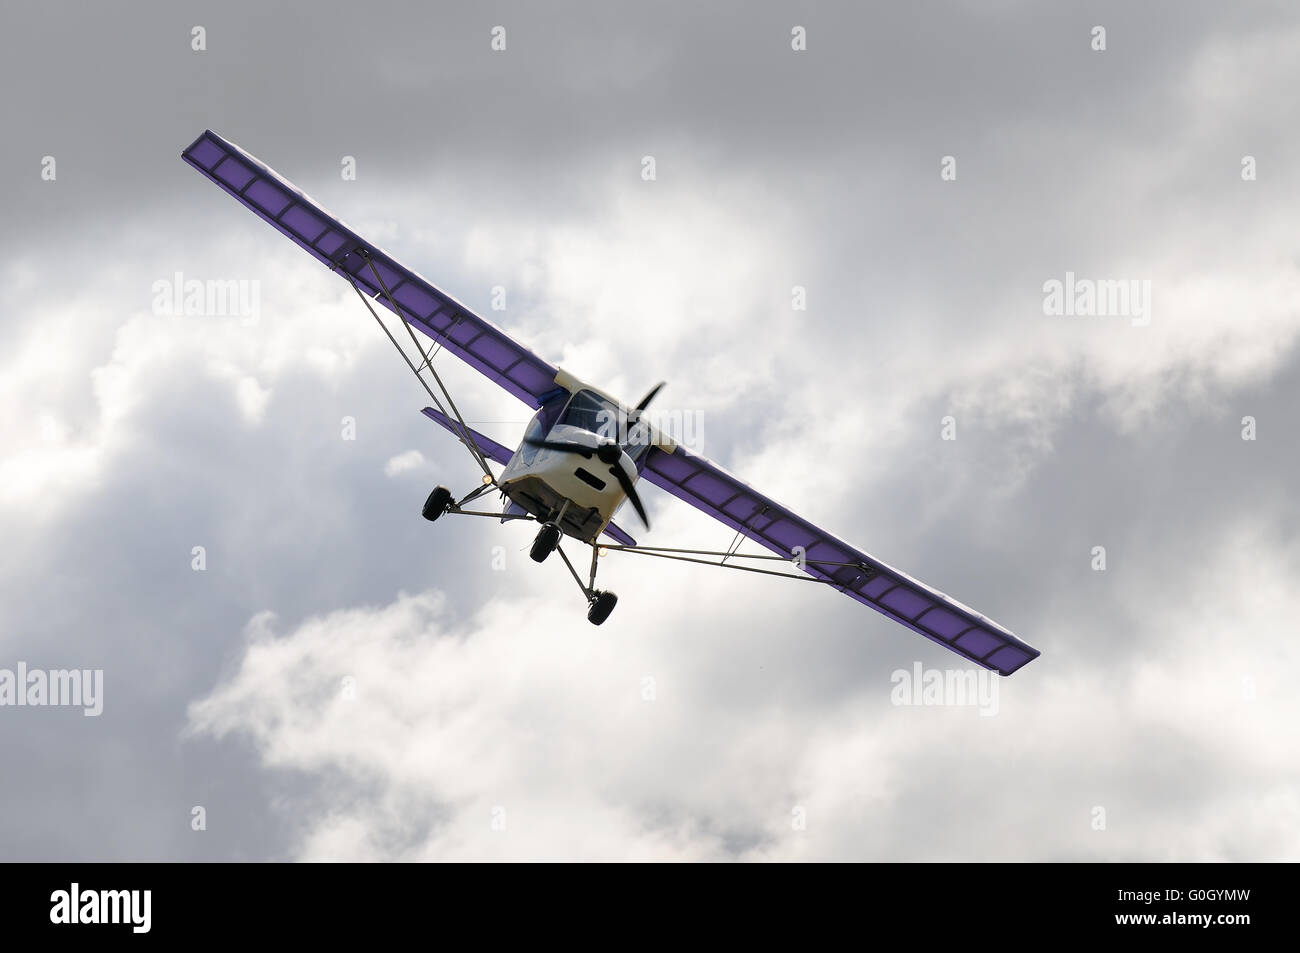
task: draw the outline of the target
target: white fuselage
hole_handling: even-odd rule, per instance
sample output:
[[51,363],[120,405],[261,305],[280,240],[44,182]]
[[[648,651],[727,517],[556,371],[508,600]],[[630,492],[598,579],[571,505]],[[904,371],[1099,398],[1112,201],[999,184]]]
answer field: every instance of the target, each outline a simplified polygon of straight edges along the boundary
[[[593,452],[589,457],[579,453],[525,446],[520,446],[498,479],[498,484],[512,501],[542,520],[551,519],[567,500],[568,505],[562,527],[567,534],[586,540],[594,539],[611,519],[627,497],[612,470],[612,465],[604,463]],[[545,439],[596,448],[603,438],[590,431],[561,423],[551,429]],[[634,482],[639,478],[631,458],[624,451],[616,465]]]
[[[638,480],[637,465],[654,446],[672,453],[674,442],[613,397],[561,370],[557,376],[556,403],[548,399],[538,410],[526,430],[524,439],[497,481],[514,508],[520,508],[542,521],[554,520],[563,507],[564,515],[559,524],[566,534],[590,542],[602,532],[628,495],[620,484],[614,467],[620,468],[631,486]],[[603,462],[595,451],[600,446],[618,445],[620,453],[616,463]],[[592,453],[535,446],[536,441],[588,448]]]

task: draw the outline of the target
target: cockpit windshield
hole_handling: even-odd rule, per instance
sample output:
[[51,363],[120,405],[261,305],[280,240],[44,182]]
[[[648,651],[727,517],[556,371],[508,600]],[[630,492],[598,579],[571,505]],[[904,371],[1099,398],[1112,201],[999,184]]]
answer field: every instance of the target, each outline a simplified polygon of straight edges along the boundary
[[648,434],[646,429],[627,419],[613,402],[589,390],[580,390],[572,397],[559,422],[563,424],[580,428],[596,434],[602,438],[618,442],[634,460],[648,446]]
[[609,439],[617,439],[618,410],[616,406],[590,391],[580,391],[571,398],[560,422],[572,426],[595,433]]

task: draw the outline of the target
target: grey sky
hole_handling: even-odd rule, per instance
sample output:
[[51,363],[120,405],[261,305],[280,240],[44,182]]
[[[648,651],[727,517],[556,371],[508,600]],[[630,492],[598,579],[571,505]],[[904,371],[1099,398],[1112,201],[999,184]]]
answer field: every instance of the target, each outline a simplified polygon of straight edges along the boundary
[[[1294,694],[1297,548],[1293,409],[1300,400],[1295,104],[1300,17],[1286,4],[1002,4],[494,4],[341,6],[156,4],[121,10],[27,7],[4,13],[1,274],[9,303],[0,338],[0,666],[104,668],[105,712],[0,707],[6,786],[0,859],[536,858],[1295,859],[1300,853]],[[1045,654],[999,687],[999,713],[891,705],[891,672],[960,661],[853,602],[815,588],[609,556],[600,572],[622,601],[608,624],[593,629],[561,567],[530,563],[524,527],[418,519],[430,486],[473,483],[470,459],[417,411],[426,402],[348,288],[179,160],[179,151],[207,127],[237,142],[410,265],[568,370],[631,399],[666,378],[661,405],[702,419],[704,454],[836,533],[1002,622]],[[1065,276],[1152,280],[1152,323],[1043,315],[1043,283]],[[175,274],[261,282],[260,320],[151,314],[152,283]],[[446,374],[467,414],[503,443],[518,441],[528,409],[446,357]],[[648,487],[655,530],[644,541],[725,546],[731,533]],[[791,286],[807,287],[809,311],[791,312]],[[808,27],[807,52],[789,49],[794,24]],[[504,314],[488,310],[494,284],[510,295]],[[957,181],[940,181],[943,155],[957,157]],[[1107,27],[1107,51],[1089,49],[1093,25]],[[489,50],[495,24],[507,27],[508,50]],[[207,28],[207,51],[189,49],[194,24]],[[641,181],[642,156],[656,157],[658,180]],[[340,178],[342,156],[357,157],[357,181]],[[411,449],[422,456],[407,470],[385,466]],[[193,806],[206,807],[207,831],[190,830]],[[191,570],[193,546],[206,546],[208,570]],[[56,157],[57,181],[41,181],[44,155]]]

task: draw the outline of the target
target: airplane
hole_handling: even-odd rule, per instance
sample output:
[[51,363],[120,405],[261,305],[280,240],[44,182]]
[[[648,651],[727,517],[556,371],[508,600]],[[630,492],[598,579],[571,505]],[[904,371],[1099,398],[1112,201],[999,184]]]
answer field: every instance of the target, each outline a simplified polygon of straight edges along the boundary
[[[481,483],[460,498],[444,485],[433,488],[421,511],[427,521],[458,514],[539,523],[529,556],[539,564],[557,551],[587,600],[589,622],[604,624],[618,601],[615,593],[596,588],[598,557],[608,552],[634,553],[817,583],[839,591],[977,665],[1007,677],[1039,656],[1040,652],[982,614],[817,527],[655,427],[645,412],[664,384],[660,383],[632,406],[543,359],[362,236],[255,157],[208,129],[181,152],[184,161],[348,282],[434,402],[421,412],[459,439],[482,471]],[[447,350],[535,410],[519,446],[513,450],[468,427],[432,361],[439,350]],[[628,501],[648,531],[650,521],[636,485],[644,479],[734,529],[736,536],[725,551],[639,545],[612,517]],[[591,547],[590,569],[585,583],[561,545],[566,537]],[[375,302],[398,318],[416,351],[414,359],[373,306]],[[499,493],[505,507],[496,513],[467,506],[489,492]],[[738,551],[745,538],[770,551],[761,555]]]

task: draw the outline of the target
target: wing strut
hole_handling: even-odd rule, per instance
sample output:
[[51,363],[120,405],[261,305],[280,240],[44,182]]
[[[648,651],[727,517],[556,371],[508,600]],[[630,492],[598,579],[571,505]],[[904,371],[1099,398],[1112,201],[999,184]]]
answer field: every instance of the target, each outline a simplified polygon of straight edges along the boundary
[[[343,274],[348,280],[358,296],[402,357],[437,408],[447,416],[442,404],[419,371],[427,366],[453,410],[463,435],[462,441],[483,471],[488,481],[495,486],[496,479],[482,455],[441,380],[430,364],[431,356],[425,354],[418,341],[414,342],[424,362],[419,370],[401,346],[360,289],[352,275],[343,270]],[[395,310],[410,334],[411,330],[400,310]]]
[[361,253],[368,266],[382,289],[394,312],[398,316],[423,360],[423,366],[427,366],[442,392],[461,427],[462,434],[487,477],[495,484],[495,479],[482,453],[473,439],[470,431],[444,384],[432,365],[432,352],[426,354],[415,334],[402,309],[394,298],[387,284],[377,269],[369,253],[363,249]]
[[[730,548],[726,551],[641,546],[631,547],[622,545],[599,543],[600,547],[607,550],[626,552],[723,568],[775,576],[798,581],[804,581],[840,587],[834,580],[728,563],[727,559],[746,559],[783,562],[795,566],[800,565],[794,558],[775,555],[742,553]],[[855,562],[843,562],[804,558],[803,563],[829,567],[849,567],[863,570],[868,573],[872,572],[871,568]],[[718,556],[723,558],[717,561],[698,558],[702,556]]]

